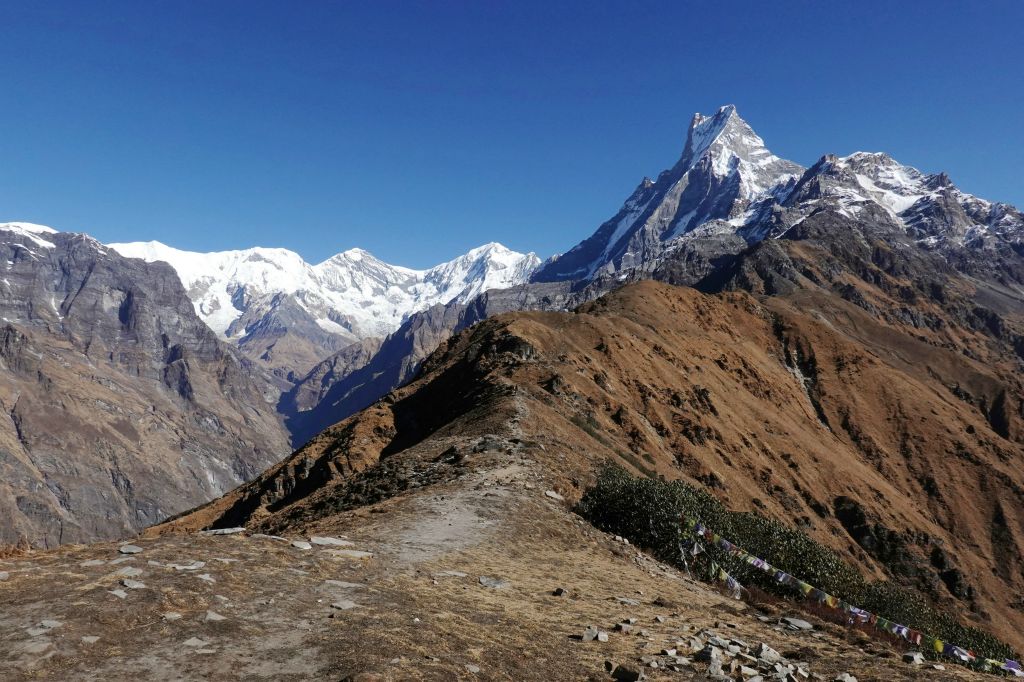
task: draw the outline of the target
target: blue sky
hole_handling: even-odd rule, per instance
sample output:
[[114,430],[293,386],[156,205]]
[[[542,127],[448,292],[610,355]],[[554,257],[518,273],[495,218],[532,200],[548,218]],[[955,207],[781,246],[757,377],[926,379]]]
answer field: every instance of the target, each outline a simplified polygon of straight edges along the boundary
[[1024,206],[1021,165],[1024,160],[1024,2],[664,2],[307,2],[0,0],[0,220],[24,220],[90,233],[104,242],[157,239],[181,248],[211,250],[261,245],[289,247],[312,262],[357,245],[391,262],[422,268],[491,240],[546,256],[569,248],[613,214],[641,178],[671,166],[680,153],[691,114],[733,102],[775,153],[808,166],[823,154],[882,150],[925,171],[946,170],[964,190]]

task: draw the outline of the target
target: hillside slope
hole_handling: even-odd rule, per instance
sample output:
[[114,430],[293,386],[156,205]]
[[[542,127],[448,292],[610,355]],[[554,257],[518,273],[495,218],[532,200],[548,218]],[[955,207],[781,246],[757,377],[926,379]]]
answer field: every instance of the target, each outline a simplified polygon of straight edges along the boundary
[[[745,293],[702,294],[695,290],[645,282],[622,288],[571,313],[517,313],[495,316],[460,334],[427,360],[418,378],[362,412],[326,430],[285,461],[225,497],[153,530],[152,534],[235,524],[278,534],[459,475],[459,462],[472,462],[480,440],[507,438],[552,476],[568,499],[579,495],[600,463],[612,459],[642,472],[704,484],[735,509],[754,509],[802,527],[818,540],[842,552],[865,571],[906,582],[1019,647],[1024,619],[1007,595],[1022,589],[1022,452],[1017,425],[1021,388],[986,362],[917,337],[847,301],[809,288],[757,299]],[[968,344],[984,345],[983,334],[958,328]]]
[[53,232],[40,226],[0,224],[0,443],[0,545],[24,540],[41,547],[122,537],[224,493],[271,465],[288,451],[286,433],[274,410],[278,394],[266,374],[235,354],[197,316],[171,268],[120,257],[84,235]]

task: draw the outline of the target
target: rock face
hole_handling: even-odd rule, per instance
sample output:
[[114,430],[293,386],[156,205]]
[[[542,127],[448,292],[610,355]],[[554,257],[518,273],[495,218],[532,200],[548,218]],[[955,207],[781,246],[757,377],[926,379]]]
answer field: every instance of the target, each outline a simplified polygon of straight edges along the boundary
[[[683,479],[708,488],[736,509],[754,509],[800,527],[865,571],[903,582],[1019,646],[1024,620],[1004,596],[1024,589],[1019,567],[1024,564],[1024,499],[1024,432],[1019,428],[1024,391],[1014,339],[1024,325],[1020,313],[1000,312],[1000,324],[981,325],[969,302],[993,291],[966,286],[956,271],[922,267],[900,250],[882,251],[862,234],[850,233],[883,267],[828,253],[829,243],[810,239],[816,225],[829,233],[847,225],[821,215],[803,222],[807,237],[765,241],[737,262],[719,288],[749,288],[712,294],[647,281],[625,286],[569,313],[537,312],[500,314],[458,334],[427,359],[414,380],[363,411],[323,431],[285,461],[225,497],[161,529],[240,526],[275,534],[454,476],[487,453],[525,449],[552,474],[565,499],[572,500],[597,467],[609,459],[648,475]],[[941,278],[946,304],[906,304],[917,268]]]
[[266,376],[223,344],[196,315],[174,272],[168,266],[123,258],[84,235],[60,233],[26,224],[0,224],[0,402],[6,420],[0,426],[0,543],[13,543],[23,538],[41,546],[123,536],[214,497],[254,476],[288,451],[285,432],[273,409],[277,394]]

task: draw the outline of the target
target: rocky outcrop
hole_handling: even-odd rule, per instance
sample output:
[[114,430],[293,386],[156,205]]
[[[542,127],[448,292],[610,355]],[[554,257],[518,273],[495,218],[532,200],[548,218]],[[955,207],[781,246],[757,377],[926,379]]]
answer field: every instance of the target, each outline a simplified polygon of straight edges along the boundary
[[26,539],[39,547],[123,536],[212,498],[249,479],[279,459],[288,449],[284,430],[274,411],[277,393],[266,374],[225,346],[199,318],[170,267],[122,258],[84,235],[58,233],[17,225],[0,228],[0,388],[0,545]]

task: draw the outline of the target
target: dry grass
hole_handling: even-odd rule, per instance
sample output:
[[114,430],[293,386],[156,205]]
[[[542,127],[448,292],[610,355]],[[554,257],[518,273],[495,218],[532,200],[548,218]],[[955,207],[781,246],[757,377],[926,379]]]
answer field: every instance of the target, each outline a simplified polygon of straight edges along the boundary
[[21,537],[14,544],[4,543],[0,544],[0,560],[22,557],[33,551],[31,545],[26,537]]

